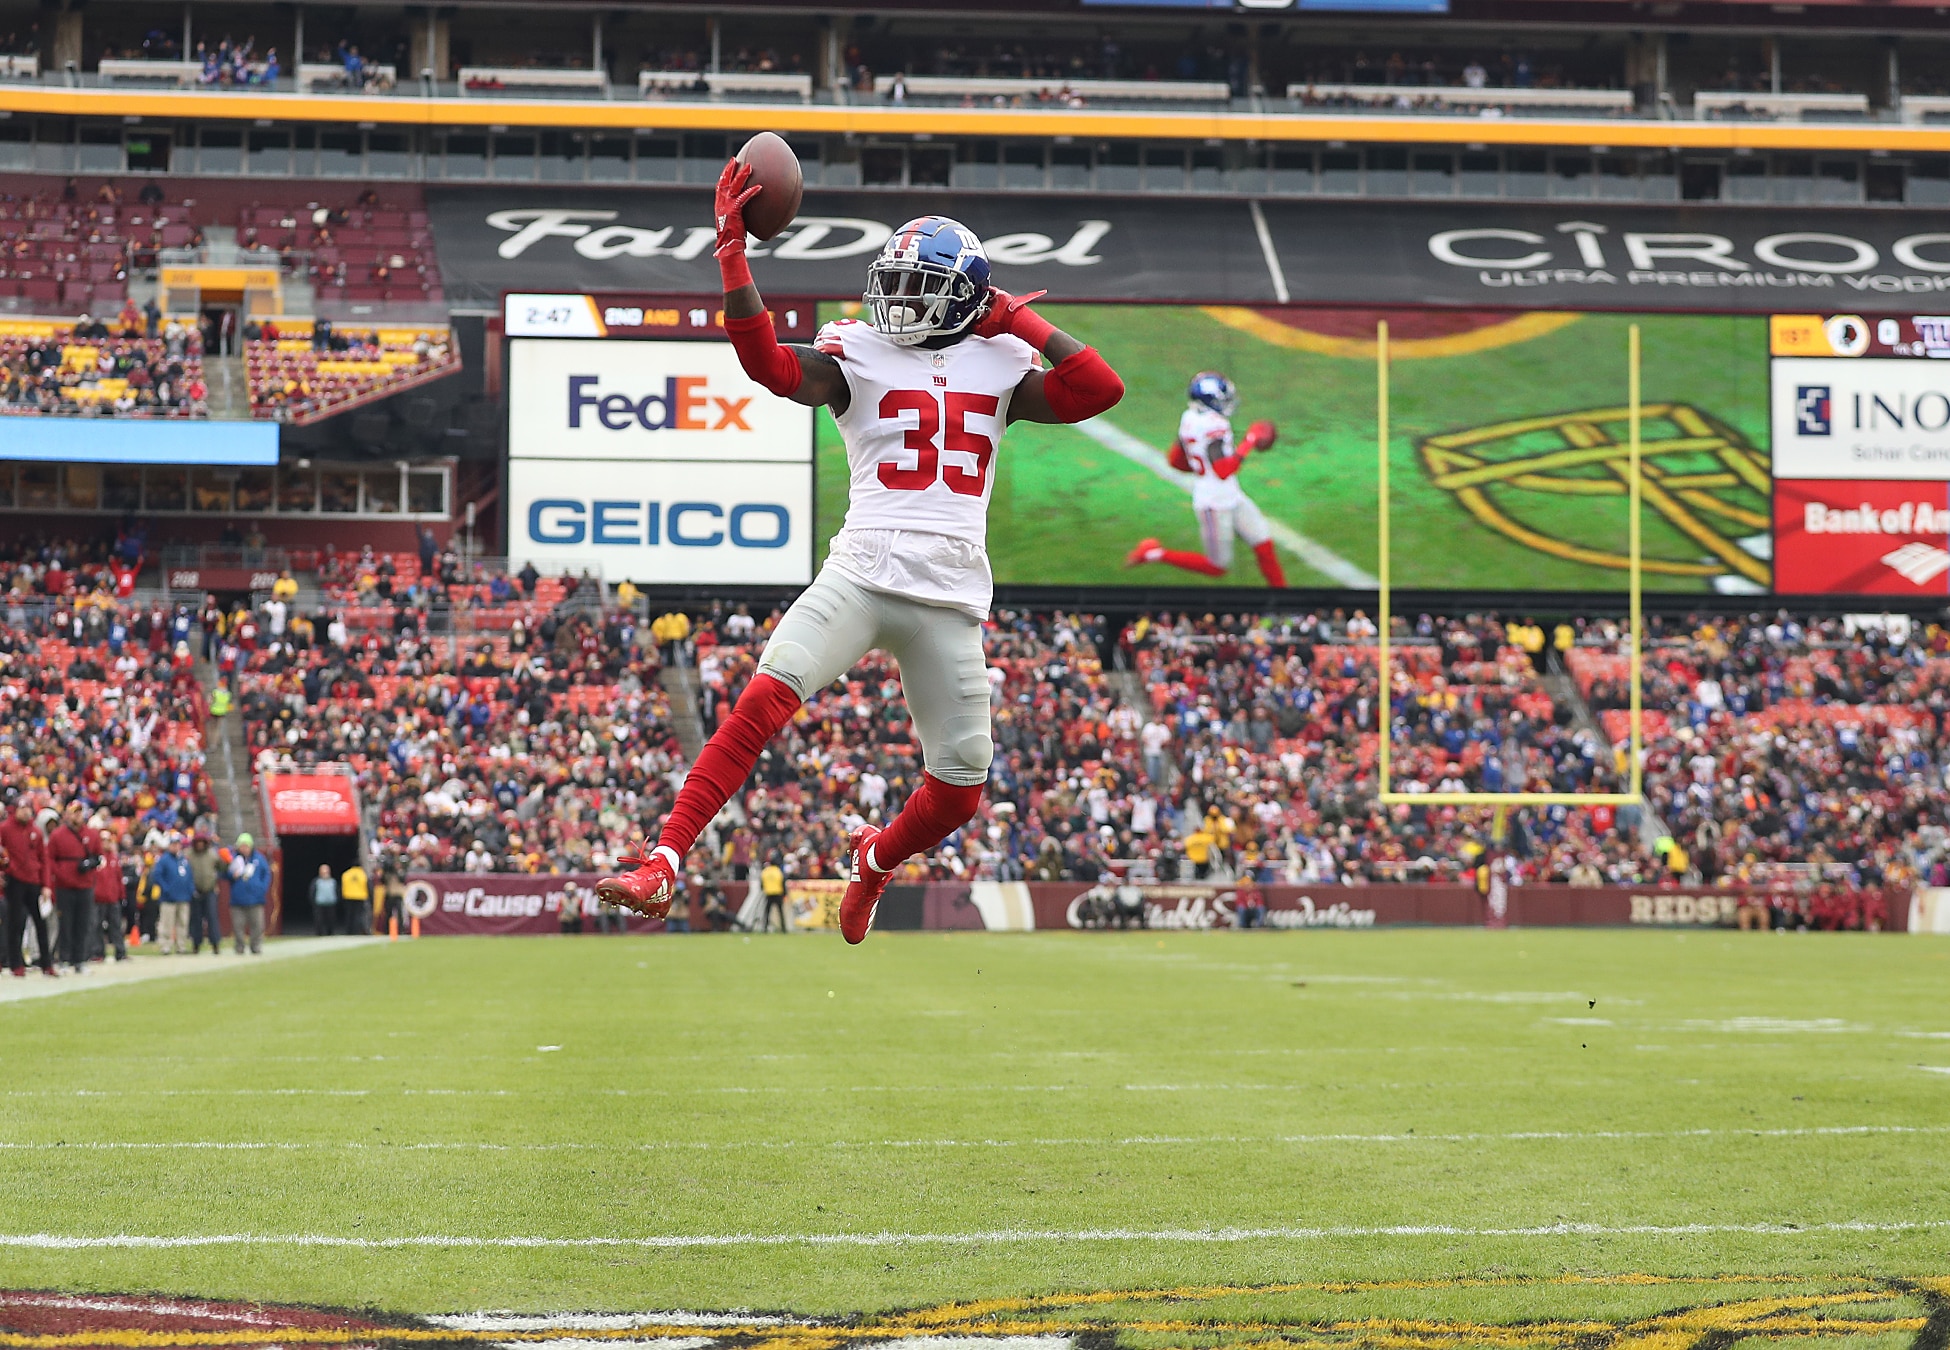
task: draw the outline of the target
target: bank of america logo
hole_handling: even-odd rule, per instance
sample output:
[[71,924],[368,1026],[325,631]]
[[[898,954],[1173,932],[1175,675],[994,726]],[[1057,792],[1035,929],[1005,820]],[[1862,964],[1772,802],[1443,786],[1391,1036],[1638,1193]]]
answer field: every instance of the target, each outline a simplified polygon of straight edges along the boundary
[[1832,431],[1832,409],[1831,386],[1798,386],[1795,407],[1798,434],[1804,436],[1829,436]]
[[1918,541],[1907,544],[1882,556],[1881,561],[1913,585],[1924,586],[1950,569],[1950,549]]

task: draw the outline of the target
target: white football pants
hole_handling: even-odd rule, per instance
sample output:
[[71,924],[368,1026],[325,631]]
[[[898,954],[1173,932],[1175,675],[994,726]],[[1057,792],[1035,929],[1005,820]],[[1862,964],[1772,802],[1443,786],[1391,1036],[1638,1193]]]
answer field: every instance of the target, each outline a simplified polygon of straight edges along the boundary
[[883,650],[897,661],[902,688],[928,772],[949,784],[967,786],[985,783],[993,754],[990,732],[990,690],[979,621],[961,611],[870,589],[827,566],[786,612],[764,649],[758,669],[787,683],[804,700],[847,672],[871,649]]

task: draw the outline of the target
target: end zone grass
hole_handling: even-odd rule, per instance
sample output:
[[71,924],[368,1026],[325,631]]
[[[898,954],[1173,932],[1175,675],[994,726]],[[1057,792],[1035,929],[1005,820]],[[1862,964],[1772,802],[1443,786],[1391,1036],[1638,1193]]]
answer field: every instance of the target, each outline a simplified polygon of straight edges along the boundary
[[[1893,937],[1635,931],[1401,931],[1362,933],[880,934],[857,950],[825,938],[437,939],[370,947],[213,979],[179,978],[0,1007],[0,1266],[5,1286],[176,1293],[424,1311],[758,1307],[831,1315],[1063,1292],[1295,1283],[1305,1287],[1202,1295],[1198,1316],[1314,1317],[1369,1310],[1480,1323],[1649,1311],[1781,1293],[1862,1289],[1861,1278],[1950,1276],[1950,943]],[[29,1236],[158,1240],[158,1245],[67,1248],[21,1244]],[[1032,1309],[1043,1320],[1102,1318],[1104,1304]],[[1743,1277],[1673,1289],[1611,1276]],[[1140,1328],[1164,1319],[1162,1295],[1126,1308]]]

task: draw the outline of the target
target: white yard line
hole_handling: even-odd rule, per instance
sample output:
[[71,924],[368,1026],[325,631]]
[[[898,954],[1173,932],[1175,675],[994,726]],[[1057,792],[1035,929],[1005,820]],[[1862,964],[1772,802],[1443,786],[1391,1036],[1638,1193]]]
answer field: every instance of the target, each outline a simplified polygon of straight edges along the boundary
[[126,961],[109,961],[87,967],[87,973],[78,976],[65,968],[53,979],[33,969],[22,979],[0,972],[0,1004],[120,987],[159,979],[257,968],[267,961],[279,961],[374,944],[382,939],[367,937],[282,938],[266,942],[262,955],[239,957],[227,944],[220,956],[137,955]]
[[1248,203],[1256,235],[1261,248],[1278,303],[1285,304],[1290,302],[1290,294],[1284,271],[1273,242],[1260,202],[1256,198]]
[[142,1234],[70,1235],[44,1233],[0,1235],[0,1249],[67,1250],[297,1247],[358,1250],[437,1249],[687,1249],[795,1246],[877,1248],[919,1246],[1016,1245],[1088,1242],[1188,1244],[1226,1244],[1256,1241],[1409,1238],[1685,1237],[1744,1234],[1774,1236],[1950,1231],[1950,1220],[1886,1221],[1852,1220],[1802,1223],[1637,1224],[1559,1223],[1529,1226],[1486,1227],[1434,1224],[1134,1229],[1106,1228],[1071,1230],[1002,1229],[954,1233],[851,1233],[675,1235],[567,1237],[424,1235],[382,1238],[311,1234]]
[[[1363,589],[1379,589],[1379,580],[1324,545],[1268,514],[1267,526],[1275,542],[1319,572],[1345,586]],[[1163,453],[1099,415],[1074,425],[1076,429],[1114,453],[1150,471],[1156,476],[1189,496],[1191,492],[1191,478],[1173,469]]]
[[[1950,1134],[1950,1126],[1858,1125],[1767,1129],[1731,1127],[1644,1131],[1530,1131],[1495,1133],[1342,1133],[1251,1135],[1136,1136],[1108,1139],[1086,1137],[1009,1139],[758,1140],[649,1142],[621,1147],[641,1152],[863,1150],[951,1150],[1100,1147],[1205,1147],[1213,1145],[1428,1144],[1523,1142],[1576,1142],[1702,1139],[1856,1137]],[[477,1141],[368,1142],[364,1141],[185,1141],[0,1141],[0,1152],[183,1151],[287,1153],[304,1151],[441,1152],[599,1152],[614,1157],[620,1146],[609,1142],[560,1142],[508,1143]]]

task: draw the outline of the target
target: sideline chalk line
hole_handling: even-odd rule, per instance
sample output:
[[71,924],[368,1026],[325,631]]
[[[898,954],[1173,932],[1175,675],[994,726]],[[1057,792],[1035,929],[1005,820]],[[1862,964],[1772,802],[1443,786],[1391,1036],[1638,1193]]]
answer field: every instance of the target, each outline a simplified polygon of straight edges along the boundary
[[1141,1229],[1105,1228],[1070,1230],[1003,1229],[960,1233],[918,1233],[728,1234],[560,1237],[520,1236],[491,1237],[439,1234],[378,1238],[309,1234],[61,1235],[46,1233],[0,1235],[0,1248],[50,1250],[131,1249],[173,1249],[207,1247],[290,1247],[377,1250],[412,1248],[463,1249],[682,1249],[793,1246],[873,1248],[930,1245],[952,1246],[1081,1242],[1231,1243],[1248,1241],[1444,1237],[1494,1238],[1734,1235],[1801,1236],[1829,1233],[1902,1233],[1950,1230],[1950,1220],[1885,1221],[1853,1220],[1803,1223],[1766,1222],[1742,1224],[1606,1224],[1570,1222],[1514,1227],[1471,1227],[1443,1224],[1358,1226],[1303,1226]]

